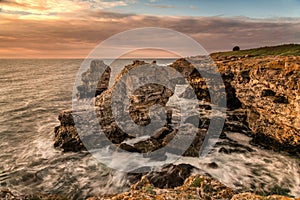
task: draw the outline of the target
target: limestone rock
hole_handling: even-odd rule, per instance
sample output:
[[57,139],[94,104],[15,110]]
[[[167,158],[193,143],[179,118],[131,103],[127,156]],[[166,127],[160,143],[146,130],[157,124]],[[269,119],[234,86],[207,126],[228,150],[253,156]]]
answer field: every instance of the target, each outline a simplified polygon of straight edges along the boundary
[[111,70],[109,66],[105,65],[103,61],[101,60],[92,60],[90,64],[90,68],[85,72],[82,75],[82,85],[77,86],[78,93],[77,95],[79,99],[90,98],[99,95],[108,88]]
[[247,110],[247,124],[251,130],[254,138],[253,142],[275,150],[284,150],[296,153],[300,153],[300,129],[299,125],[300,101],[300,57],[265,56],[267,57],[261,57],[241,58],[236,61],[230,61],[226,58],[220,56],[216,61],[222,74],[227,71],[233,75],[230,82],[231,86],[235,91],[235,95]]
[[75,125],[71,111],[62,111],[64,112],[60,113],[58,118],[60,121],[61,125],[56,127],[55,128],[54,133],[55,131],[54,143],[54,147],[56,147],[64,150],[65,151],[77,151],[84,150],[85,148],[78,134],[74,125]]

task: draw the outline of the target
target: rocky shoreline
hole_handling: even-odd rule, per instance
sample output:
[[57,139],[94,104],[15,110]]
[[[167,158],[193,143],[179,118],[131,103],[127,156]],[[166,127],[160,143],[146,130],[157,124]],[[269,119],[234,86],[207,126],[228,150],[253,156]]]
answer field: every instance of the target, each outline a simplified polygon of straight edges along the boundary
[[235,77],[231,84],[235,90],[236,96],[247,111],[247,123],[253,137],[253,143],[258,144],[273,150],[283,150],[299,156],[300,148],[300,87],[299,83],[300,73],[300,58],[295,56],[275,56],[253,57],[244,56],[240,57],[236,56],[230,56],[220,57],[216,56],[214,59],[222,72],[231,74]]
[[[234,127],[226,122],[224,129],[236,129],[252,136],[253,138],[253,144],[258,144],[274,150],[282,150],[299,155],[300,151],[300,97],[299,93],[300,87],[298,80],[300,76],[300,57],[291,57],[269,56],[265,57],[229,56],[215,56],[213,58],[218,67],[224,81],[227,97],[228,113],[239,109],[243,109],[244,117],[239,112],[238,116],[227,115],[227,118],[234,118],[242,124],[238,127]],[[107,137],[115,144],[121,144],[124,140],[132,137],[121,130],[114,121],[110,107],[111,101],[111,96],[116,84],[112,88],[107,89],[109,78],[105,78],[99,82],[105,87],[95,91],[97,94],[95,102],[100,123],[104,130]],[[149,124],[148,107],[158,104],[165,106],[169,98],[173,95],[171,91],[159,85],[153,85],[139,89],[131,101],[133,105],[130,109],[137,112],[131,112],[131,116],[137,124]],[[67,151],[75,151],[84,149],[83,145],[77,136],[73,118],[71,111],[63,111],[59,116],[61,125],[55,128],[55,146]],[[205,111],[210,110],[210,105],[203,102],[209,103],[210,99],[208,90],[203,78],[191,69],[189,69],[191,64],[184,59],[180,59],[169,66],[179,71],[187,70],[190,73],[184,77],[188,79],[198,98],[202,103],[198,106]],[[125,67],[120,77],[128,70],[143,64],[146,64],[153,67],[156,64],[148,64],[142,61],[134,61],[134,63]],[[164,128],[151,139],[159,138],[162,134],[169,135],[172,131],[166,123]],[[210,120],[201,115],[201,123],[198,128],[202,129],[206,129]],[[83,82],[87,88],[90,83]],[[95,66],[95,61],[91,64],[91,68]],[[122,89],[118,88],[118,92],[122,94]],[[143,151],[142,149],[134,149],[138,152]],[[107,71],[111,71],[107,65]],[[100,62],[100,67],[103,63]]]
[[[227,116],[224,127],[228,131],[238,131],[251,136],[253,144],[277,151],[286,151],[296,156],[300,156],[300,86],[298,81],[300,76],[300,57],[290,56],[266,56],[262,57],[242,56],[225,56],[217,55],[211,55],[222,76],[225,86],[228,103]],[[95,197],[91,199],[140,199],[143,195],[143,199],[189,199],[244,199],[288,199],[287,197],[273,196],[264,197],[249,193],[240,194],[205,175],[189,175],[180,179],[181,185],[167,189],[150,184],[149,179],[145,176],[137,183],[132,186],[130,191],[126,193],[107,198]],[[156,66],[156,63],[146,63],[142,61],[135,61],[130,65],[126,66],[117,79],[113,87],[107,89],[109,78],[100,79],[105,89],[97,90],[96,103],[98,117],[107,137],[120,148],[130,152],[140,152],[144,153],[153,151],[162,147],[176,135],[176,131],[166,123],[163,128],[157,130],[149,139],[130,145],[123,142],[134,137],[122,131],[115,122],[110,108],[111,96],[116,84],[127,71],[141,65]],[[152,85],[141,89],[134,94],[136,98],[132,100],[133,106],[132,110],[137,110],[130,115],[137,124],[147,124],[149,120],[147,107],[157,104],[165,106],[168,100],[173,93],[162,86]],[[71,111],[60,113],[59,119],[62,124],[55,129],[55,146],[67,151],[75,151],[84,150],[84,146],[76,133]],[[199,104],[200,110],[207,112],[211,109],[209,104],[210,98],[204,79],[193,69],[191,64],[186,59],[180,59],[169,66],[182,73],[194,90],[198,99],[202,101]],[[193,118],[201,118],[196,136],[188,150],[184,152],[183,156],[198,157],[201,146],[210,120],[201,114],[193,116],[184,122],[193,125]],[[223,149],[224,153],[231,151],[243,151],[243,147],[235,147],[231,149]],[[166,170],[165,175],[175,179],[179,177]],[[200,187],[190,186],[200,178]],[[90,67],[99,65],[103,65],[102,61],[95,61]],[[203,192],[207,187],[211,187],[208,193]],[[227,137],[223,131],[220,137]],[[182,96],[189,97],[184,92]],[[111,71],[107,65],[107,72]],[[87,86],[91,83],[83,82]],[[245,151],[252,151],[246,148]]]
[[[300,157],[300,85],[299,81],[300,75],[300,56],[252,56],[248,55],[232,56],[217,54],[211,56],[223,79],[226,92],[227,104],[226,119],[220,138],[228,138],[225,131],[239,132],[252,137],[251,143],[270,150],[287,152],[296,157]],[[89,70],[82,74],[82,83],[78,88],[78,99],[95,98],[96,114],[106,137],[119,148],[129,152],[148,153],[164,147],[175,137],[178,130],[173,125],[178,117],[176,109],[167,103],[174,93],[175,84],[182,84],[182,80],[175,78],[170,81],[169,89],[163,86],[155,84],[149,84],[139,88],[129,100],[121,99],[116,105],[130,104],[129,110],[131,119],[137,124],[143,126],[149,124],[152,120],[165,121],[160,128],[154,129],[151,137],[132,143],[127,143],[136,136],[123,131],[116,122],[111,106],[113,93],[124,97],[126,93],[125,85],[132,83],[133,79],[124,79],[124,74],[142,65],[148,67],[160,67],[155,63],[146,63],[142,61],[135,61],[131,64],[124,67],[123,71],[118,75],[112,87],[108,87],[110,78],[111,68],[99,60],[92,60]],[[243,191],[237,191],[224,185],[204,172],[188,164],[164,166],[160,171],[155,171],[134,175],[135,182],[128,192],[116,195],[92,197],[88,199],[184,199],[293,199],[288,197],[275,194],[287,195],[287,192],[280,188],[263,196]],[[195,137],[188,148],[182,152],[180,147],[173,147],[172,152],[180,152],[183,156],[198,157],[203,142],[210,122],[208,114],[211,110],[209,91],[204,79],[188,60],[181,58],[168,66],[182,74],[191,87],[181,94],[181,98],[192,98],[189,90],[193,90],[198,100],[198,112],[186,118],[183,125],[188,129],[195,129]],[[54,147],[67,151],[86,151],[85,145],[90,144],[94,148],[106,146],[107,142],[100,139],[92,133],[80,138],[75,127],[74,117],[78,114],[63,110],[59,115],[60,126],[55,127]],[[32,195],[18,196],[7,190],[0,192],[0,198],[15,199],[64,199],[63,197],[52,195]],[[220,148],[219,152],[230,154],[234,152],[250,152],[254,150],[246,146],[229,141],[231,148]],[[167,117],[163,120],[160,115],[155,115],[150,121],[149,108],[155,104],[176,110],[172,112],[166,109]],[[170,72],[161,70],[162,76],[174,76]],[[156,74],[148,74],[148,79],[153,79]],[[217,163],[210,163],[212,168],[218,168]],[[130,126],[125,126],[127,131],[135,128]],[[216,86],[215,91],[220,90],[221,86]],[[116,110],[125,110],[122,106]],[[103,74],[98,82],[99,74]],[[84,119],[88,122],[92,119]]]

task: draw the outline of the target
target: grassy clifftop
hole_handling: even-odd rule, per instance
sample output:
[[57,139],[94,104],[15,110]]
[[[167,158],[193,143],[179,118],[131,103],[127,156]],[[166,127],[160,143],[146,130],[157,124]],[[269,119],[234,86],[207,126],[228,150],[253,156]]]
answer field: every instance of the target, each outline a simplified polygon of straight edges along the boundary
[[284,45],[274,46],[251,49],[236,51],[222,52],[212,53],[211,56],[241,56],[245,55],[256,56],[263,56],[274,55],[289,56],[293,55],[294,56],[300,56],[300,44],[286,44]]

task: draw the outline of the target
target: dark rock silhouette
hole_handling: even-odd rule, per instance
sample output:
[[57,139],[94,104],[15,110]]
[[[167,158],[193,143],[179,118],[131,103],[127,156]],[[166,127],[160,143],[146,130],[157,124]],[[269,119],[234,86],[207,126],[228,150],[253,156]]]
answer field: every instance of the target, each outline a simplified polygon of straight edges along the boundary
[[240,49],[240,47],[239,46],[235,46],[234,48],[233,46],[233,51],[239,51]]

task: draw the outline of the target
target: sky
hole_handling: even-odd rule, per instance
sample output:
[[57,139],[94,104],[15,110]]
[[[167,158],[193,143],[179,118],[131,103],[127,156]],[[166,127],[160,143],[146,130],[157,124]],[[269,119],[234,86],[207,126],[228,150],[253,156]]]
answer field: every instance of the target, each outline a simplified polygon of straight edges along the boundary
[[[115,1],[99,0],[0,0],[0,58],[84,58],[99,44],[116,34],[136,28],[151,27],[167,28],[187,35],[203,46],[207,52],[226,51],[231,50],[233,46],[237,45],[244,49],[257,47],[291,43],[300,43],[300,0],[254,0],[250,1],[238,0],[187,0],[183,1],[167,0],[119,0]],[[139,55],[147,57],[153,53],[147,49],[145,55],[139,51]],[[166,42],[170,38],[160,38]]]

